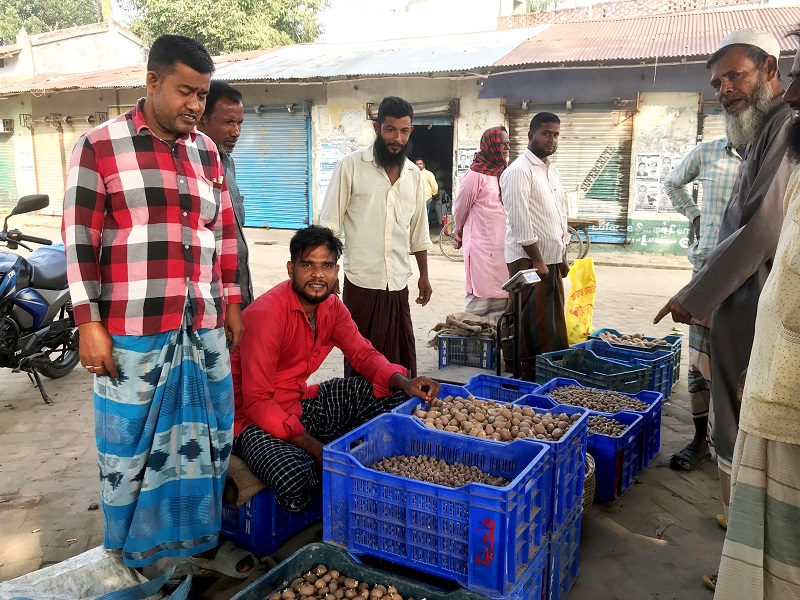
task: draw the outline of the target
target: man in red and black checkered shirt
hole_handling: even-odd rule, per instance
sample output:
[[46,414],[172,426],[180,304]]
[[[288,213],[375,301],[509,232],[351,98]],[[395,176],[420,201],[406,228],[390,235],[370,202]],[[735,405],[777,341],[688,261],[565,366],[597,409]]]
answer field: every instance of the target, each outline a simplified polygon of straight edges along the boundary
[[240,291],[236,283],[237,257],[236,224],[219,154],[213,140],[194,130],[204,110],[214,65],[206,49],[189,38],[169,35],[157,39],[149,53],[146,94],[131,111],[93,129],[78,140],[72,156],[64,204],[63,233],[66,246],[68,279],[75,320],[79,328],[81,364],[94,375],[95,422],[99,459],[106,548],[120,550],[127,565],[139,568],[167,556],[196,556],[206,566],[215,567],[214,556],[233,558],[231,575],[243,575],[253,560],[217,550],[221,516],[221,497],[232,443],[233,393],[229,354],[239,346],[243,329],[240,313]]

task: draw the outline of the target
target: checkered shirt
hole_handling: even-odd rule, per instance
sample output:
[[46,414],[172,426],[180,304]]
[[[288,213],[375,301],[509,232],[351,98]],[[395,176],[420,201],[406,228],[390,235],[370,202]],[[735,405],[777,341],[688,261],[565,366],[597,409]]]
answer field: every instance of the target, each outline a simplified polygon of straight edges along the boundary
[[195,330],[223,326],[225,303],[240,303],[240,291],[236,284],[237,254],[236,225],[221,161],[213,141],[196,130],[175,140],[174,146],[155,136],[144,120],[142,98],[133,110],[91,130],[77,141],[71,159],[64,204],[62,232],[66,248],[68,282],[77,325],[100,320],[112,335],[148,335],[179,329],[189,297]]

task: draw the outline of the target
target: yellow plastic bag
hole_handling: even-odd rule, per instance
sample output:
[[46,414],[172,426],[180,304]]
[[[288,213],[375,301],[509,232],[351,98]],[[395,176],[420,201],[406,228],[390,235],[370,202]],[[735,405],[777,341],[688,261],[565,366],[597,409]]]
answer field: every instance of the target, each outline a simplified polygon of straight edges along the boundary
[[593,330],[592,325],[593,309],[596,293],[596,277],[592,258],[576,259],[569,272],[571,284],[569,295],[566,304],[566,321],[569,345],[585,341]]

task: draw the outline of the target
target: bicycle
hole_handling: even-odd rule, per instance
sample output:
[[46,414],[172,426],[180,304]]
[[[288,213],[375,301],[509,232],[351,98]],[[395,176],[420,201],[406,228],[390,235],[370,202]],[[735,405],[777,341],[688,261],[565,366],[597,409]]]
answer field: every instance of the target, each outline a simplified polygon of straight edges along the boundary
[[585,256],[588,252],[588,244],[586,248],[586,253],[584,253],[584,242],[576,229],[569,225],[567,228],[570,238],[566,251],[566,258],[569,265],[573,264],[575,260],[586,257]]
[[463,261],[463,253],[460,247],[457,247],[457,241],[453,233],[454,221],[452,216],[446,215],[443,220],[443,226],[439,236],[439,245],[442,252],[450,261]]

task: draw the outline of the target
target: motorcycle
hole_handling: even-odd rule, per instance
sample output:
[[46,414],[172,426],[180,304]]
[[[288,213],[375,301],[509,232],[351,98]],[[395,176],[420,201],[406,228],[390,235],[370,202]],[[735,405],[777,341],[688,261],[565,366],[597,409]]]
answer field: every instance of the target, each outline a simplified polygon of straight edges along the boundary
[[[13,216],[43,209],[49,205],[49,197],[45,195],[29,195],[19,199],[17,205],[5,219],[0,239],[11,251],[21,247],[32,253],[27,259],[15,253],[0,251],[0,368],[11,368],[13,373],[25,372],[46,403],[54,404],[45,391],[40,375],[53,379],[65,376],[79,363],[78,342],[78,331],[74,321],[72,305],[67,285],[64,245],[47,239],[27,235],[16,229],[8,231],[8,220]],[[44,246],[34,251],[25,242]]]

